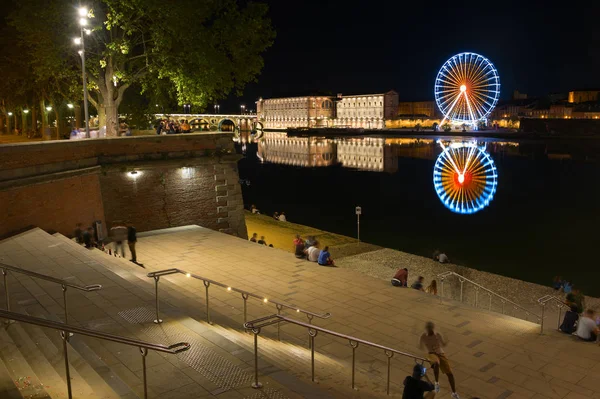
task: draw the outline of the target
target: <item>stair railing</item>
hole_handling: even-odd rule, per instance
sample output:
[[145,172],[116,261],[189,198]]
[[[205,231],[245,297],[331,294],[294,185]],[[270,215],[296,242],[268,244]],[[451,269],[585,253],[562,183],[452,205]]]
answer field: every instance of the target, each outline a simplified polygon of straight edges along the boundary
[[176,354],[190,349],[190,344],[185,342],[181,342],[170,345],[157,344],[98,331],[70,325],[45,319],[30,316],[8,311],[0,310],[0,318],[14,321],[18,321],[42,327],[50,328],[60,332],[63,344],[63,354],[65,366],[65,372],[68,395],[68,399],[72,399],[72,392],[69,361],[67,345],[70,339],[73,334],[78,334],[135,347],[139,348],[142,359],[143,373],[144,399],[148,398],[147,389],[146,357],[149,350],[171,354]]
[[[205,288],[206,313],[207,323],[212,324],[210,316],[210,306],[209,287],[213,285],[224,288],[229,292],[235,292],[241,294],[243,301],[244,324],[247,322],[247,299],[254,298],[259,300],[264,304],[273,303],[277,310],[277,314],[280,315],[283,309],[289,309],[302,314],[306,315],[309,324],[311,324],[314,317],[325,319],[332,317],[330,313],[319,314],[306,310],[294,305],[279,301],[274,300],[254,293],[236,288],[195,274],[187,271],[175,268],[148,273],[146,277],[154,278],[155,283],[156,315],[155,323],[160,324],[162,321],[159,316],[159,301],[158,288],[160,277],[169,275],[182,274],[189,278],[197,279],[203,281]],[[277,334],[278,341],[280,338],[280,329],[278,325]]]
[[387,358],[387,382],[386,391],[388,396],[390,392],[391,359],[395,354],[410,358],[422,364],[426,362],[431,363],[428,359],[402,351],[358,338],[327,329],[277,314],[275,314],[244,323],[245,329],[251,331],[254,335],[254,380],[251,386],[257,389],[262,387],[262,383],[258,382],[258,336],[263,328],[275,324],[279,325],[281,322],[297,325],[306,328],[309,336],[311,353],[311,380],[315,383],[315,339],[319,332],[343,339],[347,340],[352,350],[351,388],[355,390],[355,376],[356,350],[360,344],[370,347],[382,350]]
[[64,323],[68,325],[67,291],[68,287],[81,291],[88,292],[100,290],[103,287],[99,284],[83,286],[71,283],[65,280],[38,273],[25,269],[1,263],[0,262],[0,267],[3,277],[5,293],[6,305],[7,310],[11,312],[10,305],[10,297],[8,283],[8,272],[23,274],[35,278],[51,282],[62,286],[64,311]]
[[478,307],[479,295],[480,290],[487,294],[489,297],[489,301],[488,310],[492,311],[492,297],[499,298],[502,305],[502,309],[501,313],[505,315],[505,305],[508,304],[512,306],[515,310],[519,310],[525,313],[525,320],[529,321],[529,315],[533,316],[537,319],[537,323],[541,325],[540,334],[543,334],[543,317],[532,312],[528,309],[485,287],[457,273],[448,270],[447,272],[437,275],[437,278],[440,279],[441,287],[440,302],[443,302],[444,292],[444,282],[446,278],[456,276],[460,283],[460,302],[463,302],[463,288],[465,282],[469,283],[474,286],[475,292],[475,302],[474,307]]
[[562,313],[562,309],[571,309],[564,301],[559,298],[555,296],[550,295],[546,295],[538,299],[538,303],[540,304],[542,313],[542,332],[543,330],[543,322],[545,311],[546,305],[553,302],[556,306],[558,311],[558,316],[557,329],[560,329],[561,319]]

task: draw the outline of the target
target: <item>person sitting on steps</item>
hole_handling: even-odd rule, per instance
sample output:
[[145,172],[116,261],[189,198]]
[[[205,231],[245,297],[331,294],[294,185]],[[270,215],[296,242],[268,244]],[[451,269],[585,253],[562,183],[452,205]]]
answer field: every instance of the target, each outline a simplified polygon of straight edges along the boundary
[[424,291],[424,278],[423,276],[419,276],[417,280],[411,285],[411,288],[421,291]]
[[596,341],[600,330],[599,329],[594,318],[594,311],[591,309],[587,309],[582,317],[579,319],[575,335],[582,340],[592,342]]
[[[403,383],[404,387],[402,399],[433,399],[435,396],[435,392],[433,392],[435,388],[426,373],[426,367],[419,364],[414,364],[412,376],[406,377]],[[421,379],[424,377],[425,381]]]
[[392,279],[391,282],[392,285],[398,287],[407,287],[408,273],[408,269],[406,268],[400,268],[396,273]]
[[320,253],[318,259],[318,264],[322,266],[334,266],[334,262],[330,255],[328,246],[325,246],[321,252]]

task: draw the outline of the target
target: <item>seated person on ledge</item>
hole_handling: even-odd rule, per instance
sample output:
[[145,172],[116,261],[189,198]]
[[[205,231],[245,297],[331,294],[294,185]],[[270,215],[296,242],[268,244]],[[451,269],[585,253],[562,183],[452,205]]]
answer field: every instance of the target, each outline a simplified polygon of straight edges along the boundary
[[301,240],[294,240],[295,248],[295,257],[299,259],[303,259],[306,257],[305,248],[304,242]]
[[316,246],[310,246],[307,251],[307,256],[309,261],[316,262],[318,261],[321,250]]
[[578,314],[576,306],[572,306],[570,310],[565,313],[563,320],[559,328],[561,332],[569,334],[573,334],[576,330],[576,324],[579,318],[579,314]]
[[594,319],[594,311],[589,308],[579,320],[575,334],[578,337],[583,340],[592,342],[596,341],[599,331],[599,330]]
[[404,381],[404,387],[402,399],[413,399],[417,398],[421,399],[423,398],[432,399],[435,395],[435,387],[426,374],[426,368],[420,364],[416,364],[413,368],[412,376],[407,376]]
[[408,268],[400,268],[396,273],[392,279],[391,282],[392,285],[398,287],[407,287],[408,272]]
[[331,258],[330,254],[328,250],[328,246],[325,246],[323,250],[320,253],[318,259],[318,264],[322,266],[333,266],[334,264],[333,260]]

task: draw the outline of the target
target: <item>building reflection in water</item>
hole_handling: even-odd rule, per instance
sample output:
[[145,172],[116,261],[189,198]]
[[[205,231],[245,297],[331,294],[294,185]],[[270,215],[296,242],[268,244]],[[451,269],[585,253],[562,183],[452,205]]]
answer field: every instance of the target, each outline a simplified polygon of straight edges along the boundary
[[[262,162],[266,162],[305,167],[324,167],[338,165],[342,167],[366,171],[395,173],[398,169],[398,158],[412,158],[436,160],[440,153],[440,149],[431,138],[347,137],[326,138],[322,137],[290,137],[284,132],[265,132],[258,144],[258,157]],[[511,142],[489,141],[487,145],[490,152],[505,155],[519,155],[519,143]],[[463,141],[460,139],[451,139],[450,141]]]

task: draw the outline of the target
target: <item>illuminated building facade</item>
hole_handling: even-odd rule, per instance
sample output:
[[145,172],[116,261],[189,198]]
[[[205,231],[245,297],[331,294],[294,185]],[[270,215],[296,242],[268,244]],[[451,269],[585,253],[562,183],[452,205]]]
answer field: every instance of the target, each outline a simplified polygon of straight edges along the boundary
[[568,94],[568,103],[573,103],[596,102],[600,100],[600,89],[596,89],[594,90],[580,90],[570,91]]
[[398,102],[398,93],[392,90],[386,93],[344,96],[339,94],[336,105],[336,113],[335,126],[340,127],[362,128],[373,129],[381,129],[385,127],[385,120],[395,118],[397,112]]
[[418,101],[416,102],[399,102],[398,106],[397,117],[403,119],[422,119],[426,118],[441,119],[443,115],[440,113],[435,101]]
[[284,129],[290,127],[323,127],[332,126],[335,113],[334,98],[325,96],[306,96],[302,97],[292,97],[286,98],[264,99],[260,98],[256,103],[257,113],[259,121],[262,122],[264,128],[280,128]]
[[386,138],[374,138],[366,137],[364,138],[346,138],[336,140],[337,150],[337,161],[344,167],[353,168],[368,171],[378,171],[395,172],[398,167],[398,158],[393,154],[392,147],[386,144]]

